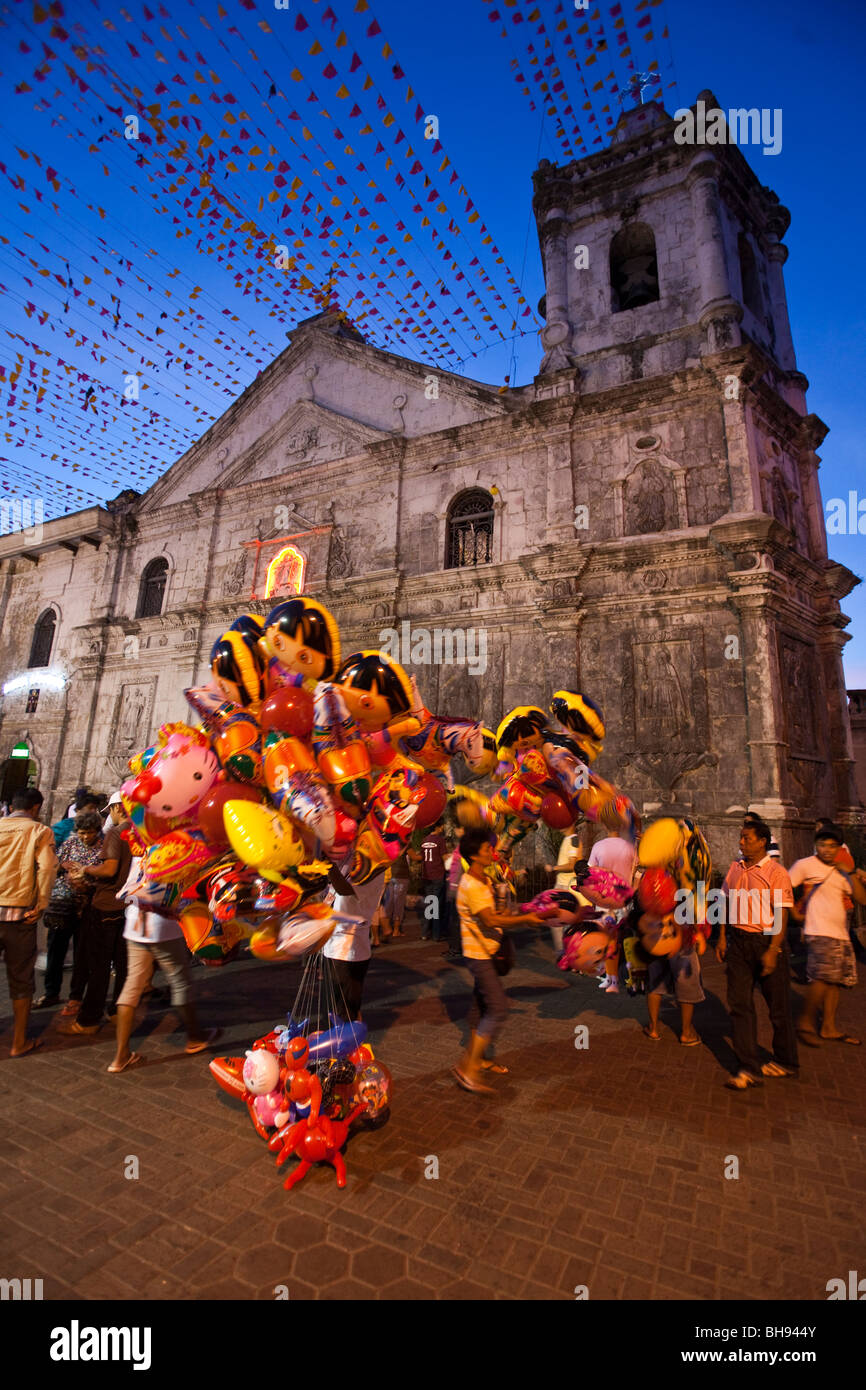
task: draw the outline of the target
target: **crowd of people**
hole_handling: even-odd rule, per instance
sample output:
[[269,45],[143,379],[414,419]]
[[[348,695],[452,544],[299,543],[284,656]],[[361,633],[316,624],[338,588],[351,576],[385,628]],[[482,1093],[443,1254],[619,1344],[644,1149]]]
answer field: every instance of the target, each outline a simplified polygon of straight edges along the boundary
[[[27,1035],[31,1008],[59,1008],[60,1032],[95,1037],[107,1016],[115,1020],[117,1047],[108,1072],[122,1074],[144,1060],[130,1046],[137,1009],[159,966],[186,1031],[186,1052],[199,1053],[215,1041],[219,1030],[201,1028],[191,996],[190,958],[179,923],[126,900],[124,889],[134,878],[131,852],[123,833],[129,823],[118,791],[103,805],[86,787],[54,828],[41,823],[43,796],[33,787],[16,794],[10,813],[0,819],[0,952],[4,956],[14,1017],[11,1057],[24,1057],[40,1045]],[[726,904],[734,894],[740,911],[722,915],[715,950],[725,967],[732,1040],[738,1066],[726,1084],[739,1092],[761,1084],[764,1078],[796,1076],[799,1066],[798,1043],[813,1049],[828,1043],[861,1044],[836,1018],[841,993],[858,979],[849,921],[854,903],[866,904],[866,872],[854,868],[840,828],[827,819],[816,826],[814,853],[784,869],[770,828],[758,815],[748,814],[740,831],[740,857],[730,864],[720,889]],[[491,1053],[509,1012],[503,980],[514,958],[508,932],[523,923],[548,929],[557,954],[562,948],[562,932],[539,913],[509,907],[503,883],[491,883],[495,838],[486,827],[455,827],[449,838],[442,820],[420,834],[384,875],[353,889],[338,877],[328,896],[342,917],[323,948],[348,1020],[361,1018],[364,985],[373,950],[404,935],[410,884],[417,885],[422,939],[446,943],[445,960],[468,969],[478,1019],[453,1073],[457,1084],[469,1092],[491,1094],[485,1074],[507,1071]],[[657,1044],[662,1000],[671,995],[680,1009],[680,1044],[690,1048],[702,1043],[694,1015],[704,996],[700,958],[692,935],[678,952],[649,959],[646,985],[648,1018],[643,1035]],[[591,845],[586,825],[563,837],[556,863],[545,865],[557,888],[575,888],[575,868],[588,862],[636,885],[641,874],[636,847],[625,835],[612,831]],[[808,987],[802,1015],[794,1024],[789,924],[800,923]],[[772,1028],[772,1057],[762,1061],[757,1039],[756,988],[763,995]],[[598,984],[609,994],[620,990],[621,952],[611,950],[603,963]],[[48,932],[43,993],[34,1000],[39,916]],[[68,1001],[61,1003],[63,971],[71,944],[73,959]]]

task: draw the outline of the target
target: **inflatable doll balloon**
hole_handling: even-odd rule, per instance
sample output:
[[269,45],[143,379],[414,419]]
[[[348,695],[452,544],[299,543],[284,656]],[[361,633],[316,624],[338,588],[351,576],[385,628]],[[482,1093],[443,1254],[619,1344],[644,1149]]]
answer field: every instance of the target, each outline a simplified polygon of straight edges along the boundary
[[534,706],[520,706],[512,709],[502,719],[496,733],[496,743],[500,764],[516,764],[518,754],[532,748],[540,748],[548,731],[548,718],[544,711]]
[[199,804],[218,778],[219,762],[204,732],[182,723],[162,725],[154,753],[138,774],[121,785],[122,797],[143,807],[145,831],[150,817],[166,823],[173,829],[195,825]]
[[365,650],[352,654],[343,661],[333,678],[334,685],[339,689],[349,713],[364,733],[374,733],[383,729],[399,716],[412,714],[413,692],[410,680],[405,670],[384,653],[376,650]]
[[224,771],[229,777],[255,784],[259,781],[261,770],[261,735],[258,720],[252,709],[224,699],[215,687],[206,686],[186,689],[184,695],[188,702],[201,718],[210,736],[212,746]]
[[318,681],[332,679],[341,659],[339,632],[333,615],[322,605],[302,595],[279,603],[265,618],[260,646],[269,659],[268,676],[269,689],[273,692],[281,686],[301,686],[310,692]]
[[594,930],[576,931],[565,938],[563,954],[558,962],[559,968],[582,974],[594,975],[599,973],[609,948],[610,938],[606,932]]
[[278,1060],[271,1052],[264,1049],[247,1050],[243,1071],[243,1079],[247,1090],[254,1095],[262,1095],[274,1090],[280,1078],[280,1065]]
[[601,708],[586,695],[566,690],[559,690],[554,693],[550,706],[551,713],[574,737],[587,761],[594,761],[602,750],[605,733],[605,723]]
[[265,694],[265,657],[259,644],[262,634],[261,618],[245,613],[215,643],[211,652],[211,668],[214,685],[224,699],[257,713]]

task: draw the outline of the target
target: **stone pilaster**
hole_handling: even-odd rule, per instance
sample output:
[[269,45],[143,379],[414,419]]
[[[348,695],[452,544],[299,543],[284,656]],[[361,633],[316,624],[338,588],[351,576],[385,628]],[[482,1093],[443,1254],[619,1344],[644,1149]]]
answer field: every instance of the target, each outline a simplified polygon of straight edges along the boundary
[[707,350],[711,353],[738,346],[741,341],[739,323],[742,317],[742,309],[732,295],[725,245],[718,182],[719,166],[710,154],[703,153],[692,163],[687,181],[691,197],[700,282],[701,298],[700,324],[706,333]]

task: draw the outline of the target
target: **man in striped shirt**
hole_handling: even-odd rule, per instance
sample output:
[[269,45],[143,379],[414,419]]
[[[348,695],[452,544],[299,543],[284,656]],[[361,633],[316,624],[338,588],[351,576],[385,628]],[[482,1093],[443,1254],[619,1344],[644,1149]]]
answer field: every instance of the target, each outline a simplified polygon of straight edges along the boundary
[[[789,963],[786,936],[789,909],[793,906],[793,892],[789,876],[783,866],[768,853],[773,836],[767,824],[752,815],[745,820],[740,836],[741,860],[732,862],[721,888],[725,896],[726,913],[717,948],[718,959],[726,964],[728,1004],[733,1026],[733,1045],[739,1061],[739,1071],[725,1084],[739,1091],[762,1084],[760,1077],[794,1076],[798,1069],[798,1055],[791,1008]],[[773,1061],[761,1064],[758,1052],[754,989],[757,984],[766,1001],[773,1028]]]

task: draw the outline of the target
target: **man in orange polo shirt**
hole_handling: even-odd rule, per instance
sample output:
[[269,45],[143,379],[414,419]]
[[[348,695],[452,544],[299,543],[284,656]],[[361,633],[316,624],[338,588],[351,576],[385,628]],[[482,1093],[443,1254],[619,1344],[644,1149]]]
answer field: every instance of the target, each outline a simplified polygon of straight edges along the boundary
[[[726,913],[717,948],[718,959],[726,964],[728,1005],[733,1027],[733,1044],[741,1069],[725,1084],[740,1091],[762,1084],[760,1078],[797,1075],[798,1055],[791,1008],[789,963],[786,936],[789,909],[794,905],[791,881],[782,864],[768,854],[773,835],[767,824],[754,815],[745,820],[740,836],[741,860],[732,863],[721,888],[725,895]],[[758,1052],[754,989],[758,984],[766,1002],[773,1027],[773,1061],[761,1064]]]

